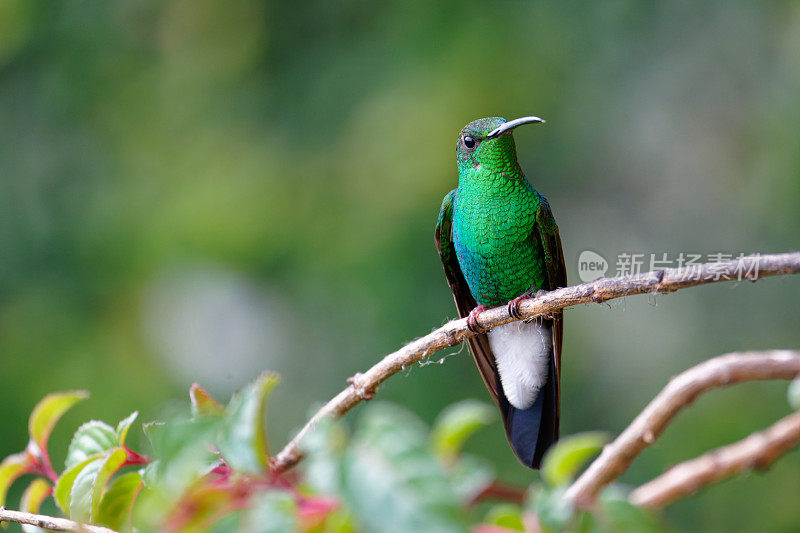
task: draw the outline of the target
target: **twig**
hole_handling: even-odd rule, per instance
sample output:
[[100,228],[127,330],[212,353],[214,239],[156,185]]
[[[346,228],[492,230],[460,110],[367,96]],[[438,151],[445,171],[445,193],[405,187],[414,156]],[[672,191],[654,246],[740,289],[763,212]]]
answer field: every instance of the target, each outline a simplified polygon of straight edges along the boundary
[[[536,298],[524,301],[520,307],[521,319],[531,318],[555,312],[566,307],[592,302],[600,303],[614,298],[645,293],[666,293],[689,287],[721,281],[744,278],[754,281],[758,278],[775,275],[800,273],[800,252],[782,254],[753,256],[727,261],[693,265],[689,268],[672,268],[631,276],[603,278],[584,284],[554,290]],[[474,334],[466,329],[466,318],[451,321],[429,334],[406,345],[399,350],[386,356],[364,373],[354,376],[352,384],[332,399],[318,411],[272,461],[273,471],[282,472],[294,467],[303,457],[301,442],[314,426],[326,417],[339,417],[363,400],[370,398],[380,384],[402,369],[441,349],[459,344]],[[508,314],[506,305],[482,312],[478,318],[479,325],[488,329],[516,320]]]
[[662,508],[677,499],[693,494],[707,485],[749,470],[766,468],[781,456],[795,447],[800,443],[800,413],[793,413],[780,420],[762,432],[752,434],[741,441],[722,447],[670,468],[667,472],[634,490],[629,497],[631,503],[652,509]]
[[605,446],[601,454],[583,473],[566,492],[566,498],[570,499],[577,508],[591,505],[601,489],[619,477],[645,448],[653,443],[678,412],[692,403],[700,394],[709,390],[745,381],[779,379],[794,379],[800,372],[800,351],[777,350],[773,351],[735,353],[719,356],[704,362],[674,377],[669,383],[613,442]]
[[32,525],[49,530],[89,533],[116,533],[114,530],[99,526],[86,525],[67,519],[10,510],[0,507],[0,521]]

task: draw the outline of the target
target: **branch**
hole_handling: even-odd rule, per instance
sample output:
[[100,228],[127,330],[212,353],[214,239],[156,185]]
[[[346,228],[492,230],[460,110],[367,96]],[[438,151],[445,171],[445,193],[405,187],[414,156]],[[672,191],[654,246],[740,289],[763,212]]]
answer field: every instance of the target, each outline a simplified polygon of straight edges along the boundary
[[797,446],[800,441],[800,413],[794,413],[785,417],[762,432],[752,434],[745,439],[702,455],[692,460],[676,465],[660,476],[634,490],[629,497],[631,503],[652,509],[664,507],[675,500],[693,494],[707,485],[752,469],[764,469],[784,454]]
[[719,356],[704,362],[674,377],[669,383],[613,442],[605,446],[601,454],[568,489],[565,496],[577,507],[586,507],[592,504],[601,489],[619,477],[645,448],[652,444],[681,409],[690,405],[703,392],[745,381],[779,379],[792,379],[800,374],[800,351],[776,350],[777,351],[735,353]]
[[[782,254],[753,256],[733,260],[693,265],[683,268],[672,268],[631,276],[598,279],[592,282],[551,291],[539,297],[523,301],[520,307],[521,319],[529,319],[555,312],[567,307],[590,302],[600,303],[615,298],[644,293],[664,293],[704,284],[745,278],[755,282],[759,277],[800,273],[800,252]],[[406,345],[399,350],[386,356],[363,374],[355,374],[351,384],[320,409],[272,461],[272,468],[277,472],[283,472],[295,466],[304,456],[301,445],[303,439],[318,422],[327,417],[340,417],[364,399],[370,398],[380,384],[399,371],[442,349],[458,344],[475,335],[466,328],[466,318],[451,321],[429,334]],[[488,329],[516,320],[508,314],[506,305],[481,312],[477,324]]]
[[0,521],[5,522],[12,522],[31,525],[49,530],[60,531],[65,531],[85,533],[116,533],[114,530],[99,526],[86,525],[67,519],[10,510],[0,507]]

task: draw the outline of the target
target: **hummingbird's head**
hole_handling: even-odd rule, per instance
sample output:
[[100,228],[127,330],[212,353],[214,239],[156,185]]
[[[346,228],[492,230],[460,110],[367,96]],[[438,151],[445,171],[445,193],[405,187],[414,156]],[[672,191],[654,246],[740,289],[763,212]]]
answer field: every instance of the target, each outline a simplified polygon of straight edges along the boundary
[[459,135],[457,143],[457,158],[459,171],[475,168],[479,166],[494,172],[514,172],[518,166],[514,141],[511,133],[514,128],[524,124],[545,122],[541,118],[530,116],[508,121],[501,117],[492,117],[475,120],[464,127]]

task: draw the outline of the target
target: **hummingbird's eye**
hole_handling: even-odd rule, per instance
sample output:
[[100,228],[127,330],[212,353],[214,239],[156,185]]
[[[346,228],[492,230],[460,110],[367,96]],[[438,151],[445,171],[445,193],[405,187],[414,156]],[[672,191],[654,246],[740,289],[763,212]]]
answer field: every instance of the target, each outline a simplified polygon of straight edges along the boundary
[[475,147],[476,143],[475,139],[473,137],[469,136],[465,136],[463,139],[463,143],[465,147],[469,149],[473,149]]

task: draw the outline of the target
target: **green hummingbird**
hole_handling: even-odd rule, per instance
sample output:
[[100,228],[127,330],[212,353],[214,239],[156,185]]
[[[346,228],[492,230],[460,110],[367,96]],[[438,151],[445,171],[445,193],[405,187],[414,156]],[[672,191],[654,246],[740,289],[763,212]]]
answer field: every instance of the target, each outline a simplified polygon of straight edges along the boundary
[[546,198],[537,192],[525,176],[518,163],[512,130],[520,125],[545,122],[536,116],[507,121],[498,116],[472,121],[460,132],[457,143],[458,187],[447,194],[443,201],[435,231],[435,241],[460,317],[467,317],[468,328],[479,334],[469,340],[470,348],[484,382],[501,412],[506,434],[513,451],[522,463],[531,468],[539,468],[543,454],[558,439],[560,410],[560,366],[563,320],[561,312],[529,322],[513,322],[486,332],[479,327],[475,316],[488,307],[507,303],[510,314],[519,318],[519,303],[541,291],[566,286],[566,273],[559,231]]

